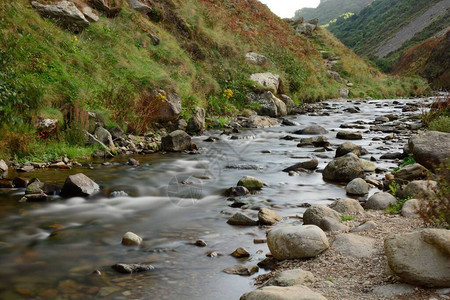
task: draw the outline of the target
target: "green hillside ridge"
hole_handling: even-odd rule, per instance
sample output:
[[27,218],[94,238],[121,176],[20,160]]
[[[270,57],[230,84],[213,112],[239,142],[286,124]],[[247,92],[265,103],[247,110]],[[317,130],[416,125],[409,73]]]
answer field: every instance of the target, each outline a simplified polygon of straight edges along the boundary
[[[26,0],[0,3],[0,122],[1,157],[50,159],[64,155],[76,157],[89,155],[94,149],[85,146],[84,123],[85,113],[94,112],[103,119],[107,129],[120,125],[127,133],[142,134],[150,130],[157,131],[151,115],[144,113],[153,110],[147,100],[149,92],[159,89],[178,93],[182,101],[183,117],[187,120],[195,107],[205,107],[208,121],[229,118],[252,106],[244,96],[256,87],[249,79],[251,73],[272,72],[281,76],[285,93],[292,97],[297,103],[337,98],[343,84],[332,79],[319,51],[328,51],[341,59],[336,68],[341,76],[354,84],[349,97],[387,98],[422,94],[427,88],[423,80],[386,76],[350,51],[324,29],[319,29],[313,38],[298,35],[289,24],[276,16],[265,6],[256,0],[242,1],[216,1],[202,0],[180,1],[151,1],[153,11],[146,16],[130,8],[127,1],[117,0],[115,4],[122,8],[117,17],[111,19],[101,14],[99,22],[91,22],[90,26],[80,33],[75,34],[58,26],[54,20],[41,17]],[[60,120],[59,136],[49,140],[42,140],[35,128],[36,121],[42,118],[55,118]],[[255,51],[268,57],[271,62],[263,66],[256,66],[244,61],[247,51]],[[223,97],[223,91],[229,89],[234,93],[231,98]],[[70,123],[66,117],[67,106],[73,114]],[[85,1],[77,0],[77,5],[85,5]],[[156,46],[154,35],[161,40]]]
[[403,43],[402,47],[379,59],[375,54],[379,46],[385,42],[396,33],[430,8],[441,1],[439,0],[431,0],[426,2],[419,0],[402,0],[394,2],[390,0],[376,0],[358,13],[348,18],[340,18],[334,23],[327,28],[346,45],[355,51],[358,55],[368,58],[376,63],[376,65],[386,72],[390,72],[392,68],[403,54],[411,47],[422,42],[438,33],[443,31],[450,26],[450,17],[449,12],[435,18],[432,23],[421,31],[416,33],[412,38]]
[[321,0],[317,8],[303,8],[295,12],[294,20],[302,17],[306,20],[317,18],[319,19],[319,25],[325,25],[343,15],[349,13],[357,13],[372,2],[375,0]]

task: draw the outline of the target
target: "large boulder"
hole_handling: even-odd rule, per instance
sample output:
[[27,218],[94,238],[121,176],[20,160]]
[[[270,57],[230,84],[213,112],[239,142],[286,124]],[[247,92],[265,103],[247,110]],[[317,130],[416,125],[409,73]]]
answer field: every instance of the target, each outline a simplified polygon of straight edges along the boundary
[[410,218],[414,218],[419,217],[418,213],[419,207],[419,200],[415,199],[412,199],[405,202],[402,208],[401,213],[402,216]]
[[255,111],[260,115],[272,117],[281,117],[287,115],[287,111],[286,104],[281,100],[274,96],[273,92],[268,91],[258,95],[251,93],[246,96],[250,99],[255,103],[259,105],[259,108]]
[[363,179],[359,178],[355,178],[347,184],[346,189],[347,194],[352,195],[363,195],[367,194],[369,190],[369,186],[367,182]]
[[116,149],[114,144],[112,136],[110,132],[104,128],[100,126],[95,129],[94,136],[101,142],[108,147],[112,151]]
[[266,88],[273,93],[277,94],[280,84],[280,76],[272,73],[255,73],[250,76],[250,80],[253,81],[259,85],[264,87]]
[[297,26],[295,30],[299,33],[302,34],[308,35],[308,36],[312,35],[317,26],[313,24],[307,23],[302,23]]
[[267,243],[273,257],[280,260],[289,259],[298,259],[315,257],[329,248],[329,242],[324,232],[318,227],[314,225],[304,225],[300,226],[294,226],[278,227],[269,231],[267,238]]
[[255,65],[257,65],[261,66],[266,64],[267,62],[268,64],[268,58],[263,55],[253,52],[248,52],[245,56],[245,60]]
[[356,178],[365,178],[364,168],[360,160],[354,153],[349,153],[341,157],[336,158],[329,163],[325,168],[322,174],[324,179],[327,180],[337,182],[349,182]]
[[409,150],[413,155],[416,162],[417,162],[429,169],[435,169],[440,167],[448,161],[450,156],[450,133],[439,132],[435,131],[428,131],[411,137],[408,144]]
[[192,135],[195,135],[202,134],[205,128],[205,120],[206,114],[205,109],[201,108],[196,108],[196,109],[192,117],[189,119],[188,124],[186,128],[186,132]]
[[283,271],[278,273],[270,279],[267,283],[267,285],[272,286],[283,286],[306,285],[310,285],[315,282],[315,278],[311,272],[300,269],[289,270]]
[[81,173],[77,174],[68,176],[62,188],[61,192],[61,196],[66,197],[85,197],[90,196],[96,193],[100,190],[99,185],[85,175]]
[[108,6],[105,0],[88,0],[88,3],[94,8],[103,13],[105,13],[108,18],[113,18],[117,16],[121,11],[121,7],[112,7]]
[[4,160],[2,160],[4,159],[0,160],[0,180],[3,176],[3,175],[7,173],[8,171],[8,166]]
[[428,170],[424,167],[418,163],[414,163],[414,164],[407,165],[403,167],[396,172],[395,173],[395,178],[402,179],[408,181],[422,179],[426,177],[427,175]]
[[34,8],[38,11],[40,15],[47,18],[51,18],[56,20],[57,24],[71,31],[80,32],[91,24],[89,22],[85,17],[84,14],[77,8],[73,2],[67,1],[61,1],[55,4],[51,5],[45,5],[35,1],[30,2]]
[[250,191],[259,190],[264,186],[264,183],[259,179],[255,177],[251,176],[244,176],[238,181],[237,186],[242,186],[246,188]]
[[355,144],[351,142],[345,142],[338,147],[336,151],[336,158],[339,157],[343,156],[349,153],[352,153],[358,156],[358,157],[361,156],[362,148],[362,147]]
[[239,300],[326,300],[326,298],[320,294],[311,290],[303,285],[296,285],[294,286],[285,287],[273,286],[266,286],[256,290],[247,293],[241,296]]
[[310,224],[315,225],[319,227],[325,231],[338,231],[347,229],[347,227],[340,222],[340,214],[336,211],[326,206],[322,205],[313,205],[306,210],[303,216],[303,224],[307,225]]
[[382,192],[378,192],[371,196],[366,203],[365,208],[368,209],[379,210],[383,210],[387,208],[390,204],[394,204],[398,201],[397,200],[394,196],[388,193]]
[[371,238],[358,235],[351,233],[346,234],[341,234],[337,235],[332,245],[332,248],[343,255],[352,257],[361,258],[368,258],[372,257],[376,253],[375,240]]
[[392,235],[385,239],[384,247],[390,269],[406,283],[430,287],[450,287],[450,231],[445,229],[423,229],[407,233],[403,233]]
[[173,122],[177,120],[180,116],[182,109],[181,98],[175,93],[167,93],[163,90],[154,90],[150,92],[144,92],[142,96],[144,98],[148,98],[147,102],[148,102],[151,107],[151,115],[152,119],[158,122]]
[[364,210],[360,203],[357,200],[348,198],[341,198],[343,199],[339,199],[331,204],[330,208],[340,213],[340,214],[348,216],[355,215],[363,214]]
[[152,12],[152,8],[149,6],[143,3],[138,0],[129,0],[129,3],[131,8],[140,12],[146,15],[147,14]]
[[280,100],[283,101],[286,106],[286,110],[287,114],[291,114],[292,111],[295,105],[294,101],[288,96],[283,94],[280,96]]
[[257,222],[246,215],[243,214],[239,212],[236,212],[232,217],[228,219],[227,223],[231,225],[246,226],[252,226],[257,225]]
[[192,145],[191,138],[187,133],[181,130],[177,130],[172,132],[166,136],[162,138],[161,142],[162,142],[161,146],[163,151],[175,152],[179,152],[192,149]]
[[436,193],[437,187],[437,183],[436,181],[428,180],[415,180],[413,181],[409,182],[404,191],[405,195],[414,198],[426,198],[433,197]]

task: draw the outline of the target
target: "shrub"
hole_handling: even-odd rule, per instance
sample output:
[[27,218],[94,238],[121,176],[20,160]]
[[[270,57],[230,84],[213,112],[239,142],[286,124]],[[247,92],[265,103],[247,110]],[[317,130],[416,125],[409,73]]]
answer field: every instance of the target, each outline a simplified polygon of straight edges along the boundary
[[434,196],[422,197],[419,202],[419,214],[423,220],[427,225],[439,227],[450,228],[450,162],[445,167],[441,168],[437,176],[438,187],[437,191]]

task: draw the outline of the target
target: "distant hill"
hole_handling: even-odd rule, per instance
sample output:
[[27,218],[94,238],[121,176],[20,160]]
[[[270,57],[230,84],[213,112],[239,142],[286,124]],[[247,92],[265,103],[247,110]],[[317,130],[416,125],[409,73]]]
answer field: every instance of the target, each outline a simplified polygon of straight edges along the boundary
[[[353,49],[356,53],[373,61],[384,71],[391,71],[399,59],[412,47],[423,42],[428,39],[443,37],[450,27],[450,0],[431,0],[427,1],[419,0],[376,0],[356,14],[348,18],[341,17],[327,28],[347,46]],[[421,47],[422,51],[428,47]]]
[[438,38],[430,38],[421,43],[414,46],[409,49],[402,55],[393,69],[393,73],[396,75],[408,75],[419,74],[428,80],[433,83],[434,88],[450,90],[450,52],[447,50],[450,49],[450,31],[445,35]]
[[294,19],[299,19],[297,18],[303,17],[307,20],[315,18],[319,18],[319,24],[322,25],[327,24],[331,21],[335,20],[342,15],[348,13],[357,13],[369,4],[375,0],[321,0],[319,6],[316,8],[304,8],[296,11]]

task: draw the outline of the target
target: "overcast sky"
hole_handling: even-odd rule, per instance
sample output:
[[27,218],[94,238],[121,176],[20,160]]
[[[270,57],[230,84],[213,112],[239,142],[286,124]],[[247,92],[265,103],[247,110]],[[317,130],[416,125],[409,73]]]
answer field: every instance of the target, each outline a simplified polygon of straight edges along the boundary
[[321,0],[259,0],[268,6],[274,13],[283,18],[289,18],[294,16],[296,10],[305,7],[317,7]]

